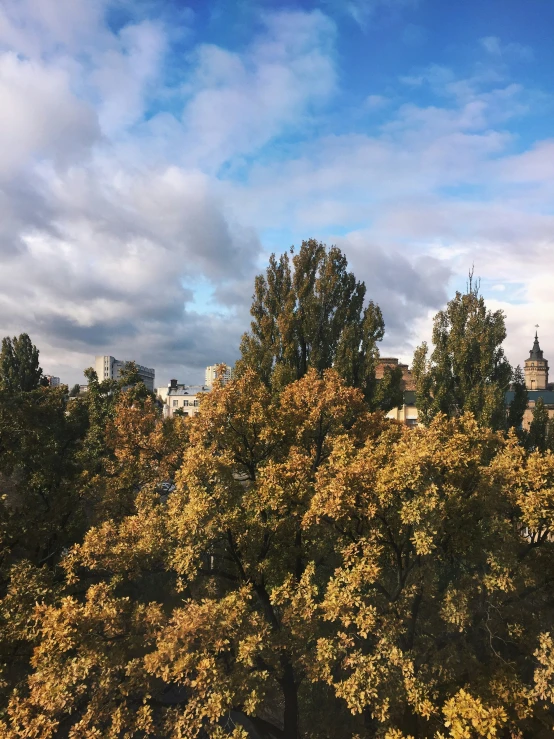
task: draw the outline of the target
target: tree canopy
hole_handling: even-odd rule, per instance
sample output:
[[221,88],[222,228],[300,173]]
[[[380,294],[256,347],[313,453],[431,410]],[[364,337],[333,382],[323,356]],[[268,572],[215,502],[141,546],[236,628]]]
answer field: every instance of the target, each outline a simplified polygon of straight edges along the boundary
[[502,311],[492,312],[486,308],[484,299],[479,293],[479,284],[474,282],[471,273],[466,293],[457,292],[446,308],[435,316],[432,339],[434,347],[429,358],[427,343],[423,343],[415,352],[413,366],[416,388],[417,406],[420,421],[427,424],[440,413],[454,418],[469,410],[482,425],[496,429],[506,428],[505,393],[509,388],[512,372],[501,345],[506,336],[505,321]]
[[303,241],[298,253],[290,257],[286,252],[278,258],[273,254],[265,275],[257,276],[251,311],[251,331],[243,336],[238,370],[248,367],[255,370],[268,386],[279,389],[305,376],[309,369],[315,369],[320,376],[325,369],[334,368],[350,385],[361,389],[367,402],[374,408],[389,409],[402,404],[401,373],[399,369],[386,368],[384,382],[375,381],[375,372],[379,357],[378,344],[383,338],[385,329],[381,310],[372,300],[365,303],[366,287],[349,271],[346,257],[335,245],[329,248],[313,239]]
[[[247,737],[246,733],[285,738],[380,737],[388,739],[504,736],[545,739],[554,731],[554,661],[552,584],[554,580],[554,455],[524,449],[516,438],[485,428],[469,414],[449,419],[439,414],[427,427],[410,429],[371,412],[360,390],[347,385],[335,370],[311,370],[276,395],[251,369],[203,398],[198,416],[169,427],[155,412],[150,399],[122,392],[107,426],[112,455],[105,469],[112,495],[126,499],[126,506],[100,506],[107,511],[50,571],[20,565],[8,573],[2,606],[4,632],[26,648],[26,667],[6,681],[0,716],[0,735],[8,737],[116,736],[141,737]],[[161,494],[160,482],[175,478],[175,490]]]
[[0,355],[0,383],[2,388],[10,392],[25,391],[30,391],[39,387],[42,377],[42,370],[39,364],[39,351],[32,343],[29,337],[25,332],[18,337],[5,337],[2,341],[2,347]]

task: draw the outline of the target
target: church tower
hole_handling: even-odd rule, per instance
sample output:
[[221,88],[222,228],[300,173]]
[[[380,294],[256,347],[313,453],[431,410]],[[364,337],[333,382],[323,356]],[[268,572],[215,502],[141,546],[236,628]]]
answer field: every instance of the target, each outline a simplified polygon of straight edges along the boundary
[[537,334],[536,332],[533,346],[530,352],[529,358],[525,360],[524,367],[525,382],[527,390],[543,390],[547,389],[548,383],[548,361],[543,358],[543,352],[540,348]]

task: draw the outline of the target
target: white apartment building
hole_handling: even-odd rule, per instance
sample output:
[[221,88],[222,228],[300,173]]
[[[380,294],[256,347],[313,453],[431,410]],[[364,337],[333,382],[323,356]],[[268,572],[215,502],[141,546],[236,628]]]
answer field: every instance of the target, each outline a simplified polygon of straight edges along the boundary
[[48,375],[48,374],[43,377],[47,380],[50,387],[59,387],[61,383],[60,378],[56,376]]
[[[103,355],[95,357],[95,370],[100,382],[107,379],[111,379],[118,380],[121,374],[129,360],[124,361],[116,359],[112,356]],[[154,390],[155,370],[137,364],[138,373],[147,389],[153,392]]]
[[[222,365],[215,365],[207,366],[205,373],[205,386],[211,389],[215,380],[216,380],[218,367]],[[225,369],[221,378],[223,384],[225,384],[232,379],[232,368],[226,365],[225,364]]]
[[193,416],[197,414],[199,409],[199,396],[203,393],[209,392],[211,388],[204,386],[179,384],[176,379],[172,379],[166,388],[160,388],[157,392],[159,397],[164,404],[163,412],[164,418],[171,418],[177,410],[181,411],[184,416]]

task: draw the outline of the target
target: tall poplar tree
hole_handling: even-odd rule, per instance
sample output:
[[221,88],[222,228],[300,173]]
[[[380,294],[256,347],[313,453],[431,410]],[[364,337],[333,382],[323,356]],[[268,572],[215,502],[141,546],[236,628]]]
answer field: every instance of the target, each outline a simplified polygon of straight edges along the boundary
[[508,417],[508,428],[520,429],[523,422],[524,413],[528,404],[528,392],[525,383],[524,373],[519,365],[514,369],[512,387],[514,396],[509,406]]
[[27,392],[39,387],[42,377],[42,370],[39,364],[39,351],[25,332],[18,337],[5,337],[2,341],[2,347],[0,355],[0,381],[2,389],[12,392],[22,391]]
[[474,282],[471,272],[466,293],[457,292],[446,308],[435,316],[432,339],[434,348],[428,359],[428,347],[425,342],[415,351],[413,369],[416,385],[416,400],[420,420],[427,425],[439,412],[455,418],[467,411],[472,412],[480,424],[495,429],[506,428],[505,393],[508,388],[513,373],[501,347],[506,335],[504,313],[499,310],[492,312],[486,308],[484,298],[479,293],[479,284]]
[[378,344],[383,338],[385,329],[381,309],[372,300],[365,304],[366,286],[349,271],[346,257],[335,245],[329,248],[314,239],[302,242],[299,252],[291,257],[286,252],[278,258],[272,254],[266,274],[257,276],[251,311],[251,332],[244,334],[241,345],[242,357],[238,364],[239,371],[251,367],[267,385],[278,390],[301,378],[313,367],[319,374],[332,367],[352,386],[360,388],[371,408],[387,410],[402,403],[401,369],[386,369],[384,380],[376,381],[375,372],[379,357]]
[[536,401],[532,416],[532,420],[530,425],[527,443],[528,448],[532,451],[540,451],[544,452],[548,447],[549,415],[541,396]]

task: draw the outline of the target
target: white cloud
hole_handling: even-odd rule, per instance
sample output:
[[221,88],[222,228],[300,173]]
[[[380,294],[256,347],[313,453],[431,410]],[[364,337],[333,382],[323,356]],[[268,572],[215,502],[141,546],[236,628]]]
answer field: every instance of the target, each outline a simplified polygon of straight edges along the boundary
[[265,18],[266,32],[243,54],[232,53],[215,46],[201,46],[196,53],[196,70],[187,88],[190,99],[182,115],[193,162],[216,169],[233,156],[251,153],[284,131],[305,125],[313,110],[333,92],[335,85],[335,72],[333,62],[329,54],[334,34],[334,25],[321,13],[287,12]]
[[385,107],[390,103],[389,99],[385,96],[377,94],[370,94],[365,100],[364,104],[367,109],[372,110],[377,110],[381,109]]
[[525,61],[532,61],[534,58],[533,50],[527,46],[516,42],[502,43],[498,37],[494,36],[488,36],[480,39],[480,43],[482,47],[490,56],[500,58],[505,57]]
[[[186,28],[193,18],[186,13],[178,58],[172,45],[176,32],[163,19],[151,20],[146,12],[133,16],[134,3],[125,3],[128,20],[116,31],[104,22],[108,0],[5,0],[0,11],[0,245],[4,264],[0,276],[0,331],[11,334],[26,330],[42,350],[42,365],[74,383],[95,354],[107,352],[155,366],[162,383],[170,376],[199,381],[203,365],[235,359],[240,335],[247,326],[253,275],[264,266],[263,235],[270,229],[291,234],[296,242],[311,235],[339,244],[386,314],[388,350],[407,358],[447,296],[448,283],[472,264],[488,284],[507,287],[491,291],[499,305],[509,306],[509,324],[521,338],[533,313],[554,314],[547,282],[533,276],[550,257],[554,227],[552,210],[554,143],[546,140],[516,154],[510,121],[527,113],[536,102],[529,92],[497,72],[495,63],[462,80],[449,68],[436,65],[408,74],[399,90],[367,95],[352,134],[347,110],[341,110],[341,127],[336,133],[324,107],[340,93],[333,22],[321,12],[286,12],[263,15],[250,42],[231,50],[213,44],[192,46]],[[361,19],[407,3],[354,2]],[[434,104],[419,105],[404,97],[422,88]],[[378,128],[363,130],[378,119],[367,111],[386,109],[389,119]],[[515,51],[499,45],[501,56]]]
[[59,162],[69,162],[79,158],[87,152],[100,135],[96,113],[88,104],[75,98],[70,90],[70,81],[65,71],[55,67],[50,67],[35,61],[20,60],[12,51],[0,55],[0,138],[2,145],[0,152],[0,179],[12,175],[20,168],[27,166],[34,157],[47,157]]
[[[165,89],[162,75],[172,31],[158,22],[133,18],[116,33],[103,22],[104,3],[61,4],[26,0],[4,4],[0,25],[0,95],[0,134],[5,145],[0,155],[0,177],[4,176],[4,187],[0,189],[0,247],[4,260],[0,280],[0,329],[5,335],[27,330],[41,349],[43,366],[70,374],[63,378],[74,383],[95,354],[107,352],[155,365],[163,382],[168,374],[190,380],[201,379],[201,368],[216,361],[234,361],[241,333],[248,324],[247,310],[261,249],[258,233],[228,207],[214,172],[223,164],[252,153],[283,132],[303,124],[334,89],[333,23],[319,12],[268,14],[262,31],[240,55],[212,46],[199,46],[182,68],[181,88]],[[146,121],[147,108],[154,97],[175,111],[180,103],[183,117],[163,111]],[[192,373],[183,378],[184,365]]]
[[331,9],[345,13],[363,29],[365,30],[370,22],[374,20],[379,14],[385,14],[393,17],[400,12],[408,9],[417,7],[419,0],[326,0]]

